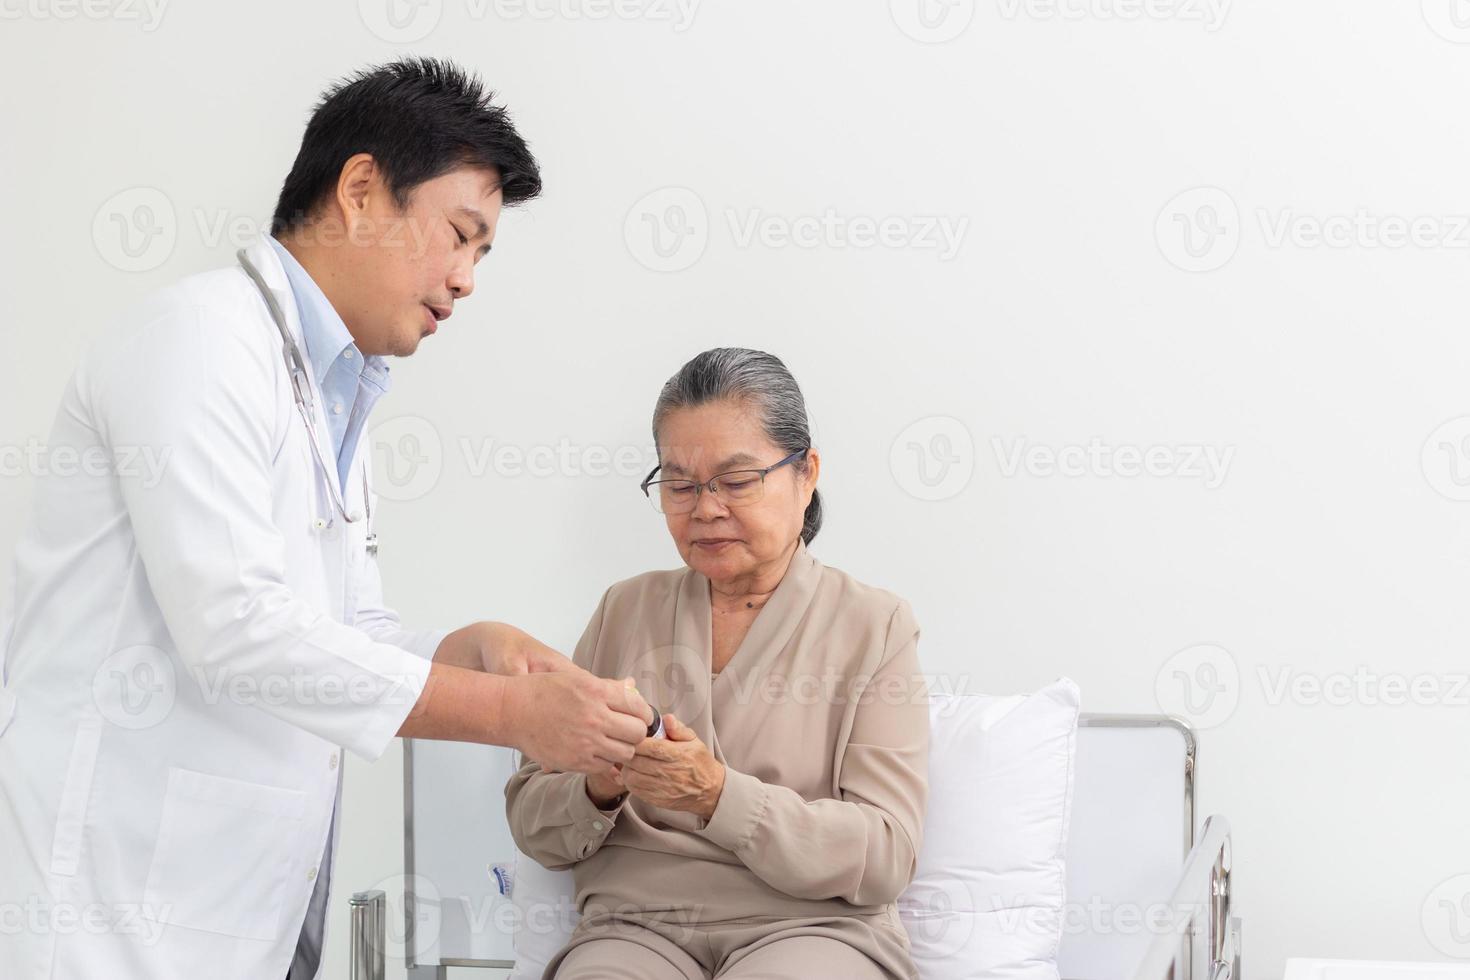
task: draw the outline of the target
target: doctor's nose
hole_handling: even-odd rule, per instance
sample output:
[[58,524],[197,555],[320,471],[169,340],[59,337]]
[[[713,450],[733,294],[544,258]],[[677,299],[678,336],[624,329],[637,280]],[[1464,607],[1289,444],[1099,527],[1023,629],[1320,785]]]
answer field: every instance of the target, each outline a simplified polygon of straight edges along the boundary
[[468,297],[474,291],[474,271],[473,264],[467,263],[462,267],[456,266],[450,273],[446,280],[446,286],[456,300]]

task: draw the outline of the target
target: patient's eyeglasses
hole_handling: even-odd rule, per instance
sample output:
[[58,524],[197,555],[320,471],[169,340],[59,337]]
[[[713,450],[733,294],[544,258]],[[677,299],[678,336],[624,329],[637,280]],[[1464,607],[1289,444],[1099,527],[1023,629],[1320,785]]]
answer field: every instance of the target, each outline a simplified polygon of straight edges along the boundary
[[706,489],[727,505],[738,506],[754,503],[763,498],[765,475],[779,468],[804,458],[809,449],[802,449],[766,468],[737,470],[716,475],[704,482],[681,479],[652,480],[661,467],[656,467],[639,486],[659,513],[680,515],[692,512],[697,505],[699,493]]

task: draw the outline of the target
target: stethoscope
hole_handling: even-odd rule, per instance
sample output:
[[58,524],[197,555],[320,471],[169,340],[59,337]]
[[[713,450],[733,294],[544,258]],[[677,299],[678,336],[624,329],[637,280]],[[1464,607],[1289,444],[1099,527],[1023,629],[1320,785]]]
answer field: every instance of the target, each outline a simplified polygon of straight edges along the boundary
[[373,530],[371,499],[367,481],[366,464],[362,467],[365,516],[355,518],[349,513],[344,499],[327,472],[327,458],[322,449],[315,422],[315,406],[309,374],[299,347],[290,333],[286,319],[274,295],[259,272],[247,257],[246,249],[237,250],[237,259],[264,298],[271,316],[283,340],[283,355],[291,380],[296,406],[304,421],[311,446],[319,482],[325,485],[334,507],[334,515],[328,520],[317,518],[314,523],[316,530],[328,530],[335,525],[336,514],[340,514],[345,523],[352,524],[364,519],[367,525],[366,552],[371,557],[376,557],[379,549],[377,533]]

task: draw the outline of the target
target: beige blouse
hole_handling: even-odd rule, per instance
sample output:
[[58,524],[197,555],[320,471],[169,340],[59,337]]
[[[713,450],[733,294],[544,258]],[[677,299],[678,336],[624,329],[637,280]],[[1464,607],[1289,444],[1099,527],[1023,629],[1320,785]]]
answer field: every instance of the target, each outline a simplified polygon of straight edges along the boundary
[[647,914],[676,912],[686,924],[758,918],[880,914],[897,926],[895,901],[915,872],[927,792],[928,694],[917,660],[918,626],[906,601],[819,563],[803,545],[724,670],[711,677],[711,609],[708,578],[690,568],[646,573],[610,587],[575,650],[574,662],[605,678],[633,677],[650,705],[683,719],[727,767],[726,784],[711,820],[660,808],[629,796],[612,811],[601,811],[586,797],[586,776],[570,773],[547,774],[527,760],[506,788],[511,833],[523,851],[548,868],[574,867],[579,910]]

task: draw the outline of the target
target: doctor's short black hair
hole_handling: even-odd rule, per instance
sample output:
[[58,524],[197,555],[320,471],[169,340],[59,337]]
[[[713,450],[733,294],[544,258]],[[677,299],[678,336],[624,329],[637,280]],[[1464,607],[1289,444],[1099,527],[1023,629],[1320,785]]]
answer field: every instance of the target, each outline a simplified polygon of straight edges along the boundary
[[414,188],[464,165],[497,171],[505,207],[536,198],[542,187],[538,164],[504,107],[492,104],[494,93],[485,89],[480,79],[448,60],[412,56],[361,71],[327,89],[311,115],[295,162],[283,185],[270,228],[274,237],[307,224],[320,204],[334,190],[346,160],[358,153],[369,153],[380,166],[398,207],[406,207]]

